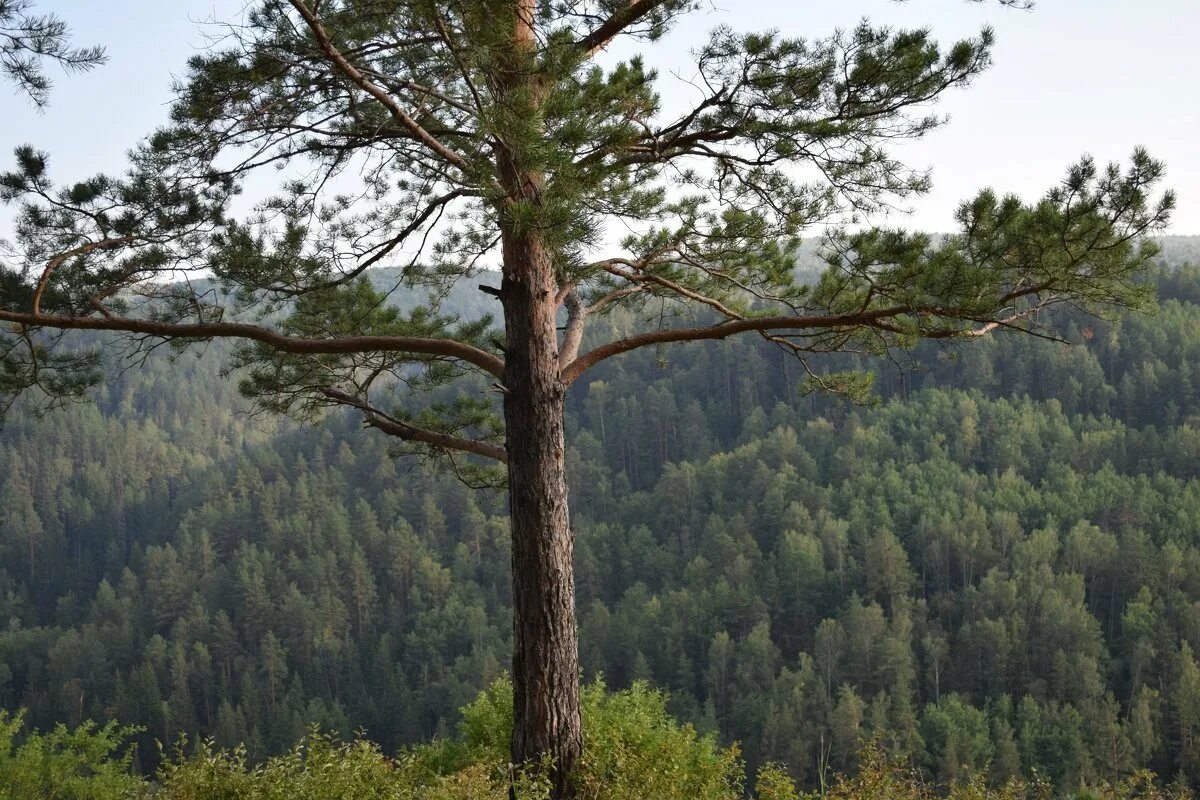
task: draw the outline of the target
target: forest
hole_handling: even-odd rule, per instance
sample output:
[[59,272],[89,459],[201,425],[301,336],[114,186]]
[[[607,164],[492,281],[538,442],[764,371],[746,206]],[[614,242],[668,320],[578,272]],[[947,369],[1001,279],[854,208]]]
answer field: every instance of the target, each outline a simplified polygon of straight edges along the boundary
[[[939,785],[979,776],[991,782],[1044,779],[1063,792],[1152,770],[1164,782],[1200,788],[1200,367],[1200,240],[1171,236],[1151,277],[1159,298],[1155,312],[1108,319],[1061,314],[1054,331],[1072,344],[999,334],[968,345],[927,342],[890,362],[830,355],[822,369],[873,372],[873,397],[863,405],[813,391],[792,357],[759,338],[705,342],[605,363],[572,387],[567,399],[582,665],[587,683],[665,689],[665,712],[726,745],[737,742],[750,774],[777,762],[800,787],[824,788],[836,773],[853,773],[871,743]],[[506,673],[511,645],[508,536],[503,493],[468,487],[446,470],[403,455],[348,412],[302,426],[252,412],[222,373],[222,344],[201,356],[158,352],[139,370],[116,362],[94,401],[45,414],[18,404],[0,437],[0,704],[37,730],[94,721],[136,726],[132,768],[151,774],[179,735],[220,748],[242,745],[250,762],[287,753],[311,728],[376,741],[383,752],[455,734],[465,706]],[[466,288],[450,300],[470,315],[486,310],[490,297]],[[634,313],[602,317],[597,337],[642,324]]]

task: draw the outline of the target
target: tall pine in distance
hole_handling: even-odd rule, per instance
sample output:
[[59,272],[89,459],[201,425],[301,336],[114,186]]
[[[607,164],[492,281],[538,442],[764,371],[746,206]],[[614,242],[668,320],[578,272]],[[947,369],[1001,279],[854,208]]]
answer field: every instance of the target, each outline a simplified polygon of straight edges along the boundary
[[[80,351],[65,334],[72,330],[112,331],[107,347],[134,358],[157,346],[236,338],[244,392],[270,410],[310,417],[343,405],[420,456],[441,458],[470,484],[507,485],[512,535],[514,764],[550,763],[555,797],[567,797],[582,744],[572,530],[568,514],[563,413],[565,393],[590,367],[628,351],[748,333],[763,337],[798,359],[818,387],[856,393],[862,381],[814,369],[813,356],[849,350],[882,353],[926,338],[967,339],[1006,329],[1046,336],[1046,312],[1065,304],[1093,311],[1138,306],[1148,299],[1137,278],[1155,251],[1143,239],[1165,227],[1174,198],[1154,193],[1164,167],[1138,149],[1126,168],[1081,160],[1053,190],[1031,204],[985,190],[959,208],[957,233],[944,238],[868,226],[874,214],[929,190],[929,177],[891,156],[889,143],[920,138],[943,121],[931,108],[942,93],[970,82],[990,64],[991,32],[941,48],[927,30],[892,30],[867,24],[816,39],[718,28],[698,46],[689,108],[673,117],[662,110],[659,93],[667,83],[636,56],[615,63],[601,55],[620,39],[648,47],[697,6],[690,0],[473,0],[259,0],[189,64],[166,123],[133,152],[128,173],[56,185],[45,153],[22,146],[15,170],[0,177],[0,196],[17,206],[17,252],[0,265],[0,392],[33,394],[45,408],[82,396],[99,379],[100,352]],[[478,285],[497,302],[495,319],[461,320],[440,311],[440,301],[455,284],[478,278],[486,267],[500,267],[500,286]],[[828,268],[814,285],[793,279],[801,234],[825,231]],[[599,342],[596,318],[622,306],[640,311],[647,325]],[[382,292],[365,279],[369,269],[398,267],[399,281]],[[248,214],[232,201],[245,186],[259,194],[274,185]],[[432,404],[416,396],[437,388],[454,400]],[[417,294],[404,312],[388,300],[392,293]]]

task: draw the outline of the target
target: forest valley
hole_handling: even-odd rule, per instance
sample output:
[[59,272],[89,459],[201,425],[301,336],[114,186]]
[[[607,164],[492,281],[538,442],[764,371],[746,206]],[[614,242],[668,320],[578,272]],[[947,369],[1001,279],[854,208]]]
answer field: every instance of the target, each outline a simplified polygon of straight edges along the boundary
[[[868,777],[893,758],[933,788],[970,780],[1043,782],[1040,790],[1072,793],[1151,769],[1164,785],[1200,787],[1200,240],[1168,237],[1163,262],[1150,277],[1160,301],[1155,313],[1107,320],[1063,314],[1056,330],[1077,345],[1000,334],[966,346],[928,341],[893,363],[838,354],[831,369],[873,371],[876,403],[858,404],[803,390],[806,378],[781,350],[758,338],[702,342],[670,350],[669,359],[650,348],[601,365],[567,394],[568,472],[572,476],[581,661],[596,727],[664,730],[655,746],[704,747],[704,759],[687,762],[735,796],[729,766],[742,759],[764,798],[827,787],[867,759]],[[356,732],[389,753],[437,739],[438,759],[459,735],[505,761],[508,735],[500,732],[511,638],[509,543],[503,492],[470,490],[444,469],[396,457],[386,436],[363,431],[351,412],[305,427],[246,412],[234,383],[220,377],[222,358],[155,353],[144,369],[118,370],[95,402],[39,418],[19,406],[0,433],[0,708],[22,710],[25,730],[114,720],[134,731],[109,729],[120,774],[185,771],[170,751],[180,736],[213,749],[242,747],[246,763],[279,756],[267,773],[278,778],[315,751],[379,765],[378,750],[311,736],[309,751],[291,751],[312,726],[350,738]],[[19,740],[14,716],[0,717],[0,772],[13,766]],[[466,289],[449,299],[468,317],[492,301]],[[623,312],[602,319],[616,330],[639,324]]]

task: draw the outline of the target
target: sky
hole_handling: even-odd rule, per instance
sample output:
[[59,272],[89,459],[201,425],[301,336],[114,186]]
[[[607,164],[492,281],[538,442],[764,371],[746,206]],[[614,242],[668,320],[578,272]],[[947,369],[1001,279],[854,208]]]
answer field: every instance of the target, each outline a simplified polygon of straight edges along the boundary
[[[663,74],[665,104],[682,102],[680,79],[693,74],[691,52],[717,24],[747,31],[775,29],[789,36],[819,37],[866,19],[899,27],[929,27],[943,43],[975,34],[986,24],[995,30],[994,66],[968,88],[951,91],[938,106],[951,122],[898,152],[912,166],[933,168],[934,191],[912,203],[912,214],[887,220],[887,224],[934,231],[952,231],[954,208],[986,186],[1033,200],[1059,181],[1069,165],[1088,152],[1100,162],[1125,159],[1140,144],[1168,165],[1167,182],[1178,193],[1178,206],[1169,234],[1200,234],[1200,40],[1200,2],[1193,0],[1042,0],[1030,11],[1002,8],[998,2],[955,0],[704,0],[704,6],[657,44],[637,46]],[[50,152],[53,176],[68,182],[102,171],[119,171],[126,151],[165,120],[173,77],[183,74],[187,57],[206,46],[205,20],[239,18],[244,0],[39,0],[39,9],[56,13],[70,22],[78,45],[105,44],[109,63],[86,75],[57,75],[49,109],[38,112],[26,99],[0,86],[0,155],[25,142]]]

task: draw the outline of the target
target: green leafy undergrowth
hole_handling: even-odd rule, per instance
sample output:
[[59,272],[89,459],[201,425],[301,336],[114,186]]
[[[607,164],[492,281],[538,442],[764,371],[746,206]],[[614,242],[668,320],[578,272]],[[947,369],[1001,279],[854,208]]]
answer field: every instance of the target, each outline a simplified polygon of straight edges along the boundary
[[[465,708],[458,736],[407,749],[392,758],[363,737],[348,741],[314,728],[291,752],[252,765],[243,748],[219,749],[204,740],[192,746],[181,740],[153,781],[132,774],[132,752],[123,744],[135,730],[89,722],[73,730],[60,726],[48,733],[24,731],[22,717],[0,712],[0,800],[402,800],[507,800],[511,782],[520,800],[546,800],[550,793],[543,768],[516,773],[507,759],[512,710],[510,683],[501,679]],[[800,794],[783,766],[767,765],[758,771],[752,794],[747,790],[744,766],[736,746],[723,747],[710,735],[701,735],[690,725],[677,723],[666,711],[666,695],[639,683],[626,690],[610,693],[600,681],[584,689],[585,750],[577,775],[578,800],[739,800],[751,794],[763,800],[818,800],[819,794]],[[823,797],[829,800],[1050,800],[1055,796],[1049,783],[1013,781],[999,788],[989,786],[984,776],[947,787],[930,784],[917,771],[874,746],[866,748],[857,775],[837,778]],[[1139,773],[1117,786],[1079,789],[1071,800],[1192,800],[1189,791],[1159,788],[1149,773]]]
[[1154,800],[1194,800],[1194,795],[1187,788],[1165,788],[1158,785],[1150,772],[1138,772],[1116,785],[1082,787],[1071,793],[1056,793],[1051,783],[1043,780],[1026,781],[1014,779],[999,787],[990,786],[985,774],[981,773],[968,780],[941,787],[931,783],[903,760],[888,755],[878,745],[869,745],[862,750],[860,769],[853,777],[838,776],[826,793],[800,794],[784,769],[778,765],[769,765],[759,770],[755,787],[758,800]]
[[124,743],[136,730],[111,723],[101,726],[88,722],[74,729],[59,725],[49,732],[23,734],[23,719],[21,714],[12,715],[0,709],[0,800],[124,800],[146,795],[147,785],[131,773],[132,752]]
[[[458,737],[408,749],[391,758],[363,739],[347,742],[314,730],[291,752],[251,767],[243,750],[220,751],[205,743],[188,755],[182,747],[160,772],[156,797],[165,800],[392,800],[507,800],[510,779],[515,781],[520,800],[542,800],[550,793],[542,769],[515,774],[507,759],[512,720],[511,685],[501,679],[464,709]],[[744,796],[742,763],[736,747],[720,747],[712,736],[700,736],[692,726],[677,723],[666,713],[666,695],[641,684],[620,692],[609,692],[600,681],[584,688],[585,752],[578,773],[579,800],[736,800]]]

